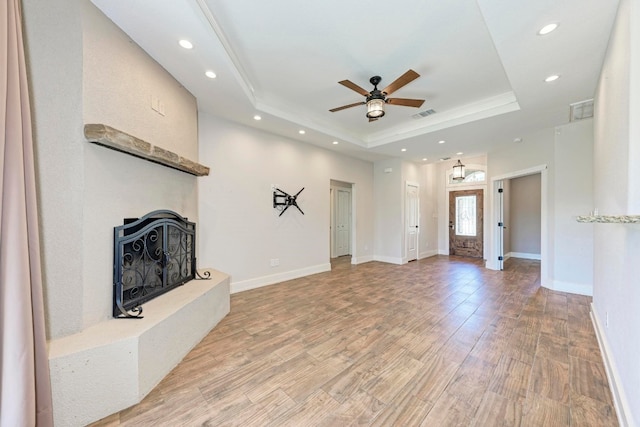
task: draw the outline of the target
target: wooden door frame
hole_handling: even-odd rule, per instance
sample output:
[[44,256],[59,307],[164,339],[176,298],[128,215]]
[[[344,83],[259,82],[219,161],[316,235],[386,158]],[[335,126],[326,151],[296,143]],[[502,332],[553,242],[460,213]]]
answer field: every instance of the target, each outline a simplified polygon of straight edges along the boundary
[[444,211],[445,217],[443,223],[446,237],[444,240],[445,246],[443,250],[440,254],[448,256],[450,252],[449,237],[449,219],[450,215],[449,202],[450,194],[451,192],[471,190],[483,190],[484,194],[483,199],[483,210],[484,214],[483,223],[483,259],[487,260],[487,254],[488,232],[489,232],[487,216],[488,209],[487,184],[463,185],[458,186],[447,186],[446,191],[445,213]]
[[[446,201],[449,208],[451,207],[451,201],[452,193],[472,193],[475,195],[480,195],[482,199],[481,205],[476,202],[476,208],[479,208],[480,212],[479,214],[482,222],[480,230],[477,230],[481,233],[482,247],[482,256],[473,258],[485,258],[485,235],[484,235],[486,227],[485,205],[486,191],[484,188],[470,189],[472,188],[455,188],[447,193],[448,200]],[[447,220],[448,228],[447,242],[449,242],[448,246],[449,250],[449,255],[451,255],[451,247],[450,243],[452,234],[451,233],[452,230],[450,226],[451,218],[452,214],[451,209],[448,209],[448,216]],[[469,194],[461,194],[464,195],[471,195]]]

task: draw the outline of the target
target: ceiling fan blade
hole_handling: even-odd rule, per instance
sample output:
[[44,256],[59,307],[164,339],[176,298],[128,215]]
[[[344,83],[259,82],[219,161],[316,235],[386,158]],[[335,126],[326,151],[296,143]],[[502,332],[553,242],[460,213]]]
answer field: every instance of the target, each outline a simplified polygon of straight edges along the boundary
[[385,95],[389,95],[412,81],[421,76],[414,71],[410,69],[384,89],[381,91],[387,94]]
[[394,105],[406,106],[419,108],[419,106],[420,108],[425,101],[425,100],[416,99],[394,98],[390,98],[386,100],[386,103]]
[[335,108],[328,110],[331,112],[336,112],[345,109],[361,105],[363,105],[366,103],[363,101],[361,102],[359,102]]
[[355,91],[356,92],[364,96],[368,96],[371,94],[370,93],[361,87],[352,82],[348,80],[338,81],[339,85],[340,84]]

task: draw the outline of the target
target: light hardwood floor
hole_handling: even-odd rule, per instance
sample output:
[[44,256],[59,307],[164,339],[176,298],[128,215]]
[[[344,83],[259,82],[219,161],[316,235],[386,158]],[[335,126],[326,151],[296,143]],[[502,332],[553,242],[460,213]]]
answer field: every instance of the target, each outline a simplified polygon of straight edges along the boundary
[[484,269],[478,261],[455,257],[437,256],[400,266],[374,262],[351,267],[348,257],[335,261],[332,271],[232,295],[230,314],[139,404],[97,422],[96,426],[427,426],[617,426],[617,422],[601,356],[589,315],[591,298],[541,289],[539,261],[508,260],[502,272]]

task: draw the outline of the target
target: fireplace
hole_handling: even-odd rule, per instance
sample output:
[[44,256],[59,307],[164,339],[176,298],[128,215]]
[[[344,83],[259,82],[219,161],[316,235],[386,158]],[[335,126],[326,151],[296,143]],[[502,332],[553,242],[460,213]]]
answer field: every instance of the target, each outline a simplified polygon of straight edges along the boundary
[[114,279],[113,316],[117,318],[142,318],[142,304],[194,279],[209,279],[208,272],[202,277],[197,273],[195,252],[196,232],[195,223],[191,222],[174,212],[167,210],[157,210],[137,219],[124,219],[124,225],[114,227]]

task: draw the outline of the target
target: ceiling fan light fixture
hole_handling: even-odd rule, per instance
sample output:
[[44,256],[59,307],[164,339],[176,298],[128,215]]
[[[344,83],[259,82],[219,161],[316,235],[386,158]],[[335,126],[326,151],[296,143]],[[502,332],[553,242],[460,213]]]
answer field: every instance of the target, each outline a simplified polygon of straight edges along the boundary
[[374,98],[367,101],[367,110],[366,117],[371,118],[379,118],[385,115],[384,106],[385,103],[383,99],[378,98]]

